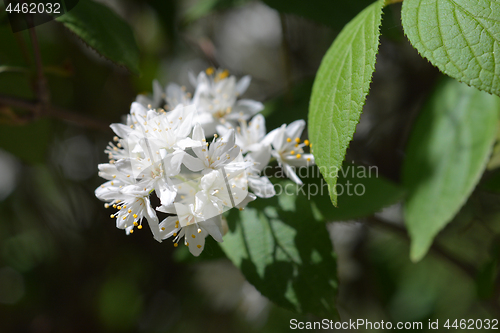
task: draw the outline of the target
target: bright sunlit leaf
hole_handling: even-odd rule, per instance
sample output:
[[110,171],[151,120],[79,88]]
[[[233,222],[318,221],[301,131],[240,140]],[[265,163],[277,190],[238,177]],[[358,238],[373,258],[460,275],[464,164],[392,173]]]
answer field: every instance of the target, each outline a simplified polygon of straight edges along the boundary
[[375,69],[375,62],[378,49],[383,2],[377,1],[358,14],[350,23],[346,25],[323,58],[314,83],[309,112],[309,133],[318,166],[331,170],[323,174],[330,187],[330,194],[333,204],[337,205],[337,196],[335,192],[336,176],[332,176],[330,171],[336,168],[340,169],[346,153],[347,148],[354,134],[369,88],[372,75]]

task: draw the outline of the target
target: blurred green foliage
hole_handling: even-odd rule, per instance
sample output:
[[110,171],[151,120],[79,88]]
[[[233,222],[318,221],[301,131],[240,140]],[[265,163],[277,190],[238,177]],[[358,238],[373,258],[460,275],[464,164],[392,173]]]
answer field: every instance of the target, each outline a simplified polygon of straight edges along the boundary
[[[499,316],[498,239],[500,232],[500,204],[498,170],[489,171],[454,218],[437,237],[428,255],[416,264],[409,260],[409,243],[398,202],[407,193],[398,186],[406,142],[423,103],[434,89],[435,70],[406,43],[398,23],[399,5],[384,10],[384,20],[377,69],[365,109],[349,149],[345,166],[378,166],[376,178],[340,177],[339,184],[363,184],[367,193],[362,196],[339,195],[339,208],[333,207],[327,194],[312,197],[283,195],[254,202],[244,212],[233,210],[227,215],[228,233],[222,246],[209,238],[202,256],[194,258],[185,247],[174,248],[170,242],[156,243],[146,229],[126,237],[92,193],[101,182],[97,175],[97,163],[105,161],[104,148],[113,135],[107,128],[111,122],[119,122],[138,93],[150,92],[152,80],[180,82],[192,91],[187,80],[186,70],[199,71],[210,65],[220,65],[239,75],[252,74],[249,96],[265,101],[267,130],[307,116],[313,79],[320,60],[336,33],[368,3],[364,1],[183,1],[130,0],[100,4],[82,1],[85,12],[60,20],[82,30],[71,33],[59,22],[50,22],[36,28],[52,103],[64,112],[33,116],[28,109],[9,105],[1,98],[7,96],[36,100],[37,77],[32,45],[27,32],[12,34],[0,3],[0,76],[0,328],[0,332],[288,332],[290,318],[307,321],[339,316],[343,320],[363,318],[374,321],[420,321],[468,318],[493,318]],[[320,177],[307,180],[305,186],[322,184]],[[101,55],[132,70],[116,66]],[[92,7],[100,8],[98,16],[91,13]],[[376,141],[384,135],[388,141]],[[92,20],[80,15],[93,15]]]

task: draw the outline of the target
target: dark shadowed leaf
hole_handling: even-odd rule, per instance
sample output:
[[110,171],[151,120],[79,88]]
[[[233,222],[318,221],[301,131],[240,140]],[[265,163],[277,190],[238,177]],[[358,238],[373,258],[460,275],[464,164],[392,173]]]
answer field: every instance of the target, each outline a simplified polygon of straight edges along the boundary
[[139,51],[131,27],[108,7],[91,0],[81,1],[69,12],[55,19],[62,23],[86,43],[90,47],[108,59],[119,65],[126,67],[135,74],[139,74]]
[[[298,312],[315,314],[323,318],[338,318],[335,304],[338,284],[336,272],[336,259],[325,223],[321,220],[305,197],[301,195],[291,194],[267,199],[260,199],[252,203],[242,211],[232,210],[228,216],[229,231],[225,236],[221,245],[226,254],[252,284],[265,296],[282,307]],[[290,184],[293,189],[293,184],[284,181],[283,185]]]
[[420,260],[427,252],[435,236],[451,220],[466,201],[483,173],[496,136],[497,122],[497,110],[500,106],[499,98],[477,90],[454,80],[448,79],[438,86],[416,123],[409,141],[403,169],[403,182],[408,192],[408,196],[405,207],[405,218],[411,239],[411,258],[415,261]]

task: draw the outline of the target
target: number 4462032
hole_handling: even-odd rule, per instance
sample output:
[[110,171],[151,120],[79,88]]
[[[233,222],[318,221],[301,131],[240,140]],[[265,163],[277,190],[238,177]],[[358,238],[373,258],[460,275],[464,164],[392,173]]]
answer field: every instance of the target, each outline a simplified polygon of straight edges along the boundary
[[10,2],[6,8],[6,12],[11,13],[13,12],[18,13],[41,14],[39,13],[56,14],[60,14],[61,3],[37,3],[39,4],[33,3],[21,3],[16,3],[13,9],[12,2]]
[[498,329],[498,319],[492,319],[494,320],[486,319],[475,319],[477,320],[471,319],[455,319],[450,325],[450,318],[445,322],[444,327],[448,329]]

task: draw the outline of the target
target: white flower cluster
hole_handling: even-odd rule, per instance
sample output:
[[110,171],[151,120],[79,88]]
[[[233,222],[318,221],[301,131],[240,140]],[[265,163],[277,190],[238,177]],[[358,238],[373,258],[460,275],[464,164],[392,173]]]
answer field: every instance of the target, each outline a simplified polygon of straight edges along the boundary
[[[141,229],[144,216],[155,239],[160,242],[172,236],[175,247],[182,239],[193,255],[198,256],[203,250],[206,236],[210,234],[217,242],[222,242],[223,231],[222,212],[234,207],[243,208],[247,203],[259,197],[268,198],[275,195],[274,186],[262,172],[272,159],[276,160],[288,177],[297,183],[302,184],[295,172],[296,167],[312,165],[314,161],[313,156],[304,152],[304,148],[310,145],[308,140],[301,142],[300,138],[305,125],[304,120],[299,120],[266,133],[264,116],[256,113],[264,108],[260,102],[239,98],[251,83],[248,75],[238,81],[226,71],[209,68],[196,77],[190,76],[195,89],[194,95],[189,94],[185,88],[172,83],[164,90],[155,80],[152,97],[139,96],[132,106],[124,124],[110,125],[116,135],[105,151],[109,157],[109,163],[99,165],[99,175],[107,181],[95,190],[96,197],[106,202],[104,207],[117,209],[110,217],[116,219],[116,226],[130,234],[136,229]],[[167,213],[167,217],[160,222],[156,212]],[[214,138],[207,142],[207,135]],[[157,198],[151,197],[152,192]]]

